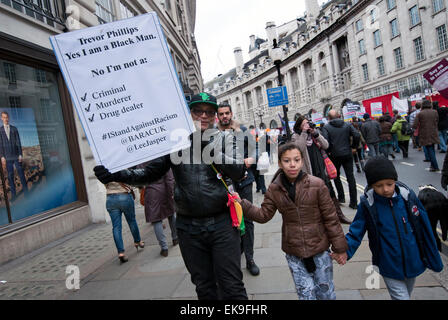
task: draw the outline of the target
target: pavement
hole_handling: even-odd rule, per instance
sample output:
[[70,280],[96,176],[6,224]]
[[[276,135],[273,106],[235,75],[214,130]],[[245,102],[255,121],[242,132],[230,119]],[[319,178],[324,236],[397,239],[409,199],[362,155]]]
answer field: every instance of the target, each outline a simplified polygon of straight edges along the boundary
[[[0,266],[0,299],[5,300],[188,300],[197,300],[196,293],[180,254],[179,246],[170,246],[168,257],[159,256],[160,249],[151,225],[145,222],[142,206],[136,202],[136,215],[142,238],[147,246],[137,252],[133,246],[133,241],[127,224],[123,220],[123,237],[129,262],[120,265],[113,240],[111,224],[95,224],[52,243],[27,255]],[[277,213],[271,221],[265,224],[255,223],[255,233],[254,258],[261,271],[259,276],[251,276],[245,267],[246,263],[243,254],[241,262],[245,286],[250,300],[297,300],[294,284],[281,247],[281,215]],[[366,236],[355,256],[343,266],[334,263],[334,280],[337,300],[390,300],[384,281],[371,270],[371,256]],[[441,273],[435,273],[428,270],[418,278],[412,296],[412,300],[448,300],[448,259],[445,254],[441,254],[445,267]],[[344,204],[341,209],[348,218],[353,219],[356,211],[348,208],[348,204]],[[256,193],[254,188],[254,203],[259,206],[262,201],[262,193]],[[363,187],[361,174],[356,174],[359,196]],[[80,288],[74,288],[72,279],[77,275],[79,269]],[[274,168],[265,175],[266,186],[270,183]],[[171,244],[169,224],[165,221],[166,226],[165,233]],[[432,179],[440,181],[440,174],[425,172],[434,175]],[[343,225],[344,232],[348,232],[348,225]],[[445,241],[444,248],[448,247]]]

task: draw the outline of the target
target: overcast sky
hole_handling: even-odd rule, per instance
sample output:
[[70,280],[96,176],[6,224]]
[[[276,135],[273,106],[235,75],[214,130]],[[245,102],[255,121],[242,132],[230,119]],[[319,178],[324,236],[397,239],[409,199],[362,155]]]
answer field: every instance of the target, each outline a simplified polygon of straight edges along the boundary
[[[211,80],[219,74],[223,74],[235,67],[235,63],[233,51],[234,47],[242,47],[244,62],[249,60],[248,50],[250,42],[249,38],[252,34],[266,40],[265,22],[272,21],[278,26],[283,24],[303,15],[305,8],[305,0],[299,0],[205,0],[196,0],[196,17],[195,36],[201,60],[201,66],[204,83]],[[319,0],[319,5],[326,1]]]

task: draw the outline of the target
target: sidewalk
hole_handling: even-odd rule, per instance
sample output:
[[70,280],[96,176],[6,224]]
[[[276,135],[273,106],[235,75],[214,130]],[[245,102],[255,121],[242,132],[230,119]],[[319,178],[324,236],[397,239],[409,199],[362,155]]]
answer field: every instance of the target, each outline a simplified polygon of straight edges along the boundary
[[[141,300],[156,299],[196,299],[195,291],[183,262],[178,246],[169,248],[169,256],[165,258],[159,255],[160,249],[151,225],[145,222],[142,205],[136,204],[136,215],[142,238],[146,244],[145,248],[137,252],[133,246],[133,241],[127,225],[123,218],[123,236],[129,261],[120,266],[112,236],[111,224],[92,225],[70,236],[53,243],[28,255],[13,261],[0,267],[0,281],[8,281],[0,284],[0,299],[49,299],[68,300],[137,299]],[[281,215],[277,213],[272,220],[266,224],[255,224],[255,260],[261,271],[259,276],[254,277],[247,272],[243,254],[241,264],[243,271],[244,281],[249,298],[254,300],[267,299],[297,300],[297,296],[286,260],[281,249]],[[334,278],[337,299],[364,300],[390,299],[382,279],[380,289],[366,289],[366,280],[372,273],[366,273],[366,268],[372,263],[366,237],[353,259],[344,266],[340,266],[334,263]],[[448,271],[446,266],[441,273],[426,272],[418,278],[413,294],[413,299],[418,300],[439,299],[448,300]],[[66,268],[69,264],[79,266],[81,283],[81,290],[73,291],[66,289]],[[344,205],[343,210],[347,217],[353,219],[355,211]],[[254,203],[258,205],[262,202],[262,195],[254,192]],[[166,221],[165,235],[171,244],[170,230]],[[448,264],[447,256],[442,255],[444,266]],[[267,186],[272,176],[265,176]],[[343,225],[344,232],[348,232],[348,225]]]

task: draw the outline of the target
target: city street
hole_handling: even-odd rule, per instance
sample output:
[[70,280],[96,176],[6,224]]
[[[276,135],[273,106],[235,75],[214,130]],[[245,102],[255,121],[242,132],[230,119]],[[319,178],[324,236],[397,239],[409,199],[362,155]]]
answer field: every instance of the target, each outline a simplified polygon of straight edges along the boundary
[[[128,227],[124,225],[123,232],[129,262],[120,265],[116,255],[110,224],[96,224],[51,244],[39,250],[0,267],[0,299],[25,299],[96,300],[112,299],[127,300],[131,299],[142,300],[158,299],[167,300],[189,300],[196,299],[195,291],[180,254],[179,246],[169,248],[169,256],[165,258],[159,255],[160,250],[151,225],[144,223],[143,207],[137,204],[137,219],[146,248],[137,252],[132,246],[132,240]],[[261,270],[260,276],[251,276],[245,268],[244,254],[241,263],[249,299],[296,300],[297,296],[284,255],[280,248],[281,244],[281,214],[276,214],[273,220],[263,225],[255,224],[255,260]],[[337,299],[366,300],[390,299],[382,279],[379,289],[368,289],[366,282],[372,273],[369,269],[371,255],[365,240],[355,255],[344,267],[334,263],[334,280],[336,288]],[[437,187],[440,187],[440,173],[431,173],[426,170],[427,164],[423,162],[423,153],[411,148],[409,159],[403,164],[400,155],[396,155],[395,163],[401,180],[415,189],[421,184],[430,183]],[[446,268],[439,274],[428,270],[418,278],[412,298],[418,300],[448,299],[448,272]],[[66,280],[72,273],[66,266],[75,266],[79,268],[80,276],[80,290],[68,290]],[[365,183],[364,175],[357,172],[358,196],[360,196]],[[347,217],[353,219],[355,212],[345,204],[342,208]],[[262,193],[254,193],[254,202],[259,205],[262,200]],[[439,165],[441,166],[444,154],[438,154]],[[165,231],[171,245],[169,227]],[[266,184],[270,182],[272,175],[266,175]],[[446,255],[441,255],[446,266],[448,262]],[[348,232],[348,225],[343,225],[344,232]],[[274,165],[268,174],[275,172]],[[443,248],[447,250],[447,242]],[[344,187],[347,193],[346,183]]]

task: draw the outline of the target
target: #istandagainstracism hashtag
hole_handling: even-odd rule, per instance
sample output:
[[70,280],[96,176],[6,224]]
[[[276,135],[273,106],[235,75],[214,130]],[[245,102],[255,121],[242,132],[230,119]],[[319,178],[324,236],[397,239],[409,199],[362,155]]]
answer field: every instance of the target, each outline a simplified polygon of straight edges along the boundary
[[103,134],[102,139],[105,140],[107,139],[107,134],[105,134],[107,133]]

